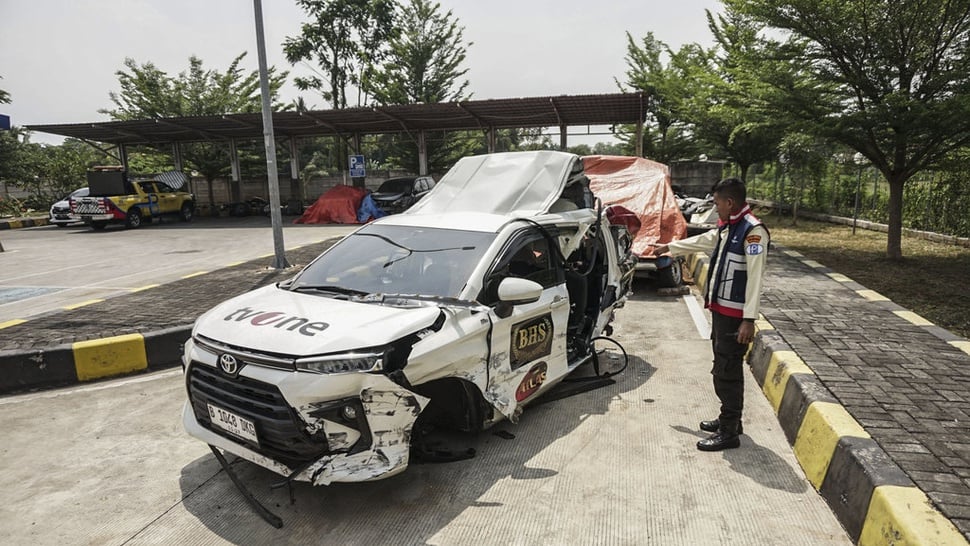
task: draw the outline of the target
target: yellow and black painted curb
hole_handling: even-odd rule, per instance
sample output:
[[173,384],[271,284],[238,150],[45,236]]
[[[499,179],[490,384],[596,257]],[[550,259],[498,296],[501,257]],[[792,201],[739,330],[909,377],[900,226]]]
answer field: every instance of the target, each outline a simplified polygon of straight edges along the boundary
[[0,220],[0,230],[17,229],[29,227],[45,226],[49,224],[49,218],[43,217],[36,218],[20,218]]
[[61,386],[148,370],[162,369],[181,365],[182,345],[190,337],[191,325],[170,328],[144,334],[130,334],[66,344],[43,350],[0,352],[0,393],[26,391],[34,389]]
[[[826,501],[853,541],[860,546],[898,544],[948,546],[967,546],[968,542],[955,526],[933,506],[930,500],[848,412],[766,319],[756,321],[756,337],[746,357],[752,372],[775,411],[781,426],[807,478]],[[702,292],[705,288],[709,263],[707,255],[696,254],[689,256],[688,265]]]

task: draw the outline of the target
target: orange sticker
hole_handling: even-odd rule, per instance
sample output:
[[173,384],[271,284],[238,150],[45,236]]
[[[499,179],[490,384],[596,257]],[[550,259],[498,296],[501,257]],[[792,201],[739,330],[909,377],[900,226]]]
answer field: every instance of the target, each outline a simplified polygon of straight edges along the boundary
[[758,243],[761,241],[761,237],[757,235],[751,235],[746,238],[746,242],[750,244],[753,244]]

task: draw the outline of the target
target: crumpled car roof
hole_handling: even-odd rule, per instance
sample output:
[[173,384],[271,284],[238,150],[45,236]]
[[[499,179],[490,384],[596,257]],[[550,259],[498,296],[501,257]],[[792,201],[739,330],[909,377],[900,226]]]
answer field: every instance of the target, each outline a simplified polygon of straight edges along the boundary
[[516,217],[527,217],[547,213],[551,205],[560,197],[572,171],[576,169],[580,158],[573,154],[554,151],[531,151],[527,152],[511,152],[465,157],[458,161],[423,199],[403,214],[441,214],[447,212],[465,211]]

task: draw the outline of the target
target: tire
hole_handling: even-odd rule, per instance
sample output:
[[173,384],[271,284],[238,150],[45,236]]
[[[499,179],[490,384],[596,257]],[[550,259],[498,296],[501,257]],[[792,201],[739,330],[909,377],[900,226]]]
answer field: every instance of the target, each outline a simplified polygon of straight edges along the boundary
[[669,267],[658,269],[656,275],[656,283],[659,288],[671,288],[679,286],[682,284],[682,265],[680,259],[674,258]]
[[190,222],[194,215],[194,207],[192,203],[186,203],[182,205],[179,213],[179,217],[182,222]]
[[91,224],[92,229],[99,231],[104,230],[107,224],[107,222],[101,221],[92,221]]
[[57,223],[59,224],[54,224],[59,228],[64,228],[68,227],[68,224],[62,223]]
[[136,207],[132,207],[127,213],[125,223],[125,227],[129,229],[136,229],[141,226],[142,220],[140,209]]

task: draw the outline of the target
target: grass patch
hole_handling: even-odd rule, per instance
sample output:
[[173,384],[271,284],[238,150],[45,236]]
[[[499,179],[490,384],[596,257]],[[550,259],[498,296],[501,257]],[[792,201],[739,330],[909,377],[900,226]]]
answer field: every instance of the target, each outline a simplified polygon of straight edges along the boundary
[[772,240],[853,279],[868,288],[876,291],[938,325],[965,338],[970,338],[970,248],[928,241],[904,235],[902,241],[903,261],[893,261],[886,257],[887,234],[859,229],[853,236],[851,226],[818,222],[799,218],[797,226],[793,226],[791,218],[765,214],[764,219],[772,236]]

